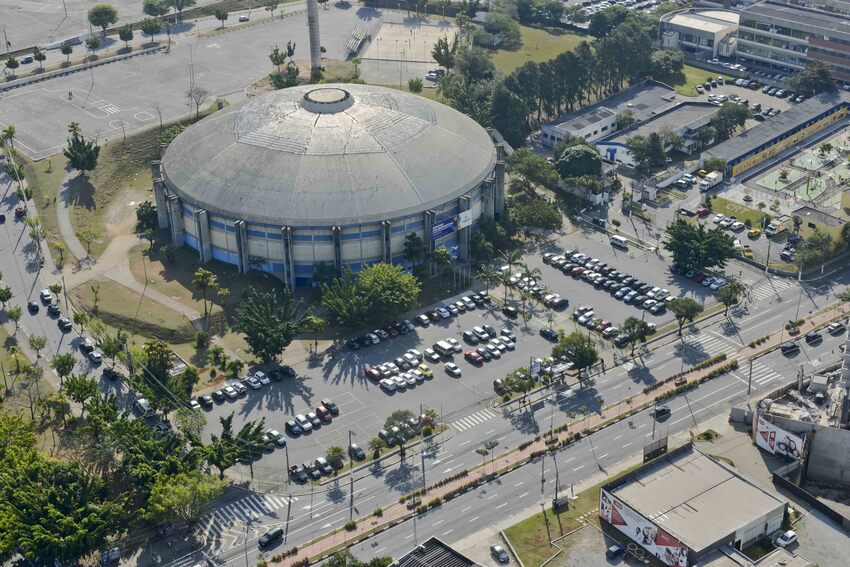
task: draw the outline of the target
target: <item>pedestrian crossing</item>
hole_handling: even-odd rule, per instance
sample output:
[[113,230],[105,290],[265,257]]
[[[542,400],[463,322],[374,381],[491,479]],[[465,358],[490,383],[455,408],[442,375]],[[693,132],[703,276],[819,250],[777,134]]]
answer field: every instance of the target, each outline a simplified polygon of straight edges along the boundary
[[216,509],[203,517],[199,523],[199,534],[204,537],[210,546],[214,548],[225,549],[235,546],[247,529],[250,538],[257,530],[250,525],[261,517],[275,515],[276,510],[286,508],[293,501],[297,501],[297,497],[290,497],[256,493]]
[[463,431],[485,422],[498,415],[489,409],[484,409],[453,422],[450,425],[459,431]]
[[[764,386],[778,379],[784,378],[777,372],[771,368],[756,360],[753,361],[752,382],[757,387]],[[741,370],[747,379],[749,379],[749,370],[745,365]]]
[[778,279],[773,279],[757,286],[752,290],[751,295],[754,301],[763,301],[771,298],[775,298],[777,294],[793,286],[793,283],[786,280]]
[[696,337],[691,338],[686,341],[688,345],[697,350],[704,352],[710,356],[714,356],[723,353],[728,355],[737,352],[740,347],[732,344],[728,341],[716,335],[707,333],[699,333]]

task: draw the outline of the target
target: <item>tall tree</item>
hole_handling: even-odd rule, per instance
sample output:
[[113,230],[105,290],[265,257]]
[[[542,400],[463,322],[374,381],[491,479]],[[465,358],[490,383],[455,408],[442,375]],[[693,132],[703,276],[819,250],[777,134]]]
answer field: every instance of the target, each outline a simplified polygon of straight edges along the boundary
[[37,359],[40,358],[40,353],[47,345],[47,341],[46,337],[42,336],[35,335],[31,335],[28,341],[30,348],[34,350],[36,354]]
[[157,34],[161,33],[162,26],[161,22],[156,18],[151,17],[143,20],[140,25],[140,28],[144,34],[150,36],[152,41],[154,41]]
[[73,45],[67,41],[64,41],[60,47],[60,52],[66,56],[66,66],[70,61],[70,56],[73,51]]
[[274,17],[274,12],[278,9],[279,5],[279,0],[265,0],[264,5],[266,10],[270,13],[271,17]]
[[211,502],[222,493],[227,483],[222,480],[213,478],[200,471],[192,471],[171,475],[163,472],[158,476],[147,501],[143,517],[149,522],[182,522],[190,527],[197,523],[206,512]]
[[225,21],[227,20],[229,15],[227,11],[223,9],[215,9],[214,14],[215,18],[219,20],[221,23],[220,29],[223,29]]
[[37,46],[33,48],[33,59],[39,63],[39,69],[43,71],[43,62],[46,60],[47,56],[45,52]]
[[681,298],[675,298],[668,303],[668,308],[674,316],[678,325],[678,333],[681,337],[684,323],[693,321],[703,310],[702,305],[692,298],[686,297]]
[[634,351],[637,343],[645,340],[648,336],[651,330],[649,324],[640,318],[632,317],[627,317],[621,326],[621,332],[629,337],[629,342],[631,346],[631,355],[634,355]]
[[791,75],[788,79],[789,86],[797,93],[807,97],[810,97],[820,93],[832,93],[836,92],[837,88],[836,84],[832,77],[834,70],[828,62],[818,59],[811,59],[806,65],[804,69]]
[[724,267],[728,259],[733,257],[735,252],[733,238],[718,228],[707,230],[703,224],[694,225],[680,221],[668,225],[663,245],[664,249],[672,253],[674,262],[686,268],[692,268],[699,269],[715,267]]
[[373,302],[373,297],[364,290],[357,277],[353,275],[350,269],[346,268],[341,278],[336,278],[329,284],[321,284],[320,288],[322,292],[322,304],[338,324],[344,326],[351,326],[359,324],[369,317]]
[[[514,147],[520,147],[531,130],[527,120],[529,110],[525,103],[517,96],[506,88],[502,82],[498,82],[493,89],[490,101],[490,114],[489,123],[500,132],[508,143]],[[469,73],[469,68],[465,67],[465,73]]]
[[718,289],[715,295],[716,299],[724,306],[724,315],[728,317],[728,311],[730,307],[738,303],[739,299],[738,289],[732,285],[728,285],[719,289]]
[[448,40],[445,36],[436,41],[432,49],[431,55],[438,64],[448,70],[451,70],[455,64],[456,42],[452,42],[450,46]]
[[602,168],[602,161],[597,149],[584,145],[575,145],[564,150],[561,154],[556,163],[556,167],[560,176],[565,179],[576,177],[589,176],[599,176]]
[[260,292],[252,288],[237,310],[236,325],[239,330],[246,335],[246,340],[253,354],[267,364],[281,354],[301,330],[304,318],[312,312],[303,308],[303,301],[296,299],[289,288],[285,287],[280,293],[272,292]]
[[115,8],[108,4],[97,4],[88,11],[88,20],[92,26],[101,28],[105,35],[106,28],[117,22],[118,18],[117,12]]
[[182,20],[182,14],[183,10],[196,6],[196,0],[171,0],[172,5],[173,9],[177,12],[179,19]]
[[357,278],[363,294],[372,298],[371,310],[376,318],[389,319],[394,319],[416,306],[421,289],[419,282],[414,276],[404,271],[400,266],[384,263],[378,263],[363,270],[358,274]]
[[86,139],[78,128],[69,127],[71,134],[67,141],[67,146],[63,153],[68,160],[71,168],[77,170],[80,176],[85,176],[86,172],[94,170],[97,164],[100,148],[95,139]]
[[139,203],[136,208],[136,232],[140,234],[144,234],[148,231],[156,231],[158,227],[158,220],[156,206],[151,202],[146,200]]
[[64,384],[64,380],[71,375],[76,365],[76,359],[72,353],[64,353],[53,356],[50,362],[50,366],[60,378],[60,386]]
[[82,408],[81,419],[84,415],[89,406],[89,403],[97,397],[99,393],[99,386],[95,380],[85,375],[70,375],[64,385],[64,390],[68,397],[75,402],[81,405]]
[[128,24],[125,24],[118,29],[118,34],[120,40],[125,42],[125,49],[128,50],[130,49],[129,42],[133,40],[134,34],[132,26]]
[[209,318],[209,313],[207,300],[209,292],[216,292],[220,287],[217,276],[213,273],[201,267],[196,270],[193,276],[192,283],[194,288],[201,294],[204,311],[204,321],[207,322]]
[[564,358],[573,363],[578,371],[578,376],[580,381],[584,370],[589,368],[598,361],[599,357],[592,338],[584,333],[577,331],[560,338],[559,342],[553,349],[552,356],[557,359]]

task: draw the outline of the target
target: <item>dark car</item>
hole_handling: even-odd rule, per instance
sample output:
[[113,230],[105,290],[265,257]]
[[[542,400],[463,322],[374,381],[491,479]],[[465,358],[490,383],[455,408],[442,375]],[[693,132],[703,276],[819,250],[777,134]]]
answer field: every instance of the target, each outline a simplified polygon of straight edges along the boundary
[[56,303],[50,303],[47,308],[48,314],[51,316],[58,316],[60,313],[60,309],[58,304]]
[[258,541],[258,546],[262,548],[269,546],[278,540],[282,539],[284,532],[282,528],[277,528],[263,534]]
[[349,339],[345,342],[345,346],[351,350],[359,350],[360,346],[358,342],[354,339]]
[[569,300],[566,298],[558,298],[554,303],[553,301],[552,307],[559,310],[567,308],[569,305]]
[[32,314],[34,314],[38,313],[40,308],[38,302],[34,300],[30,300],[27,304],[28,311]]
[[225,395],[222,390],[217,390],[213,392],[212,391],[211,397],[212,395],[213,400],[220,403],[225,401]]
[[307,473],[304,468],[298,465],[291,465],[288,470],[290,477],[296,482],[301,483],[306,483],[309,479]]
[[59,319],[58,324],[59,327],[62,332],[70,332],[72,329],[72,325],[69,319],[63,317]]
[[502,310],[503,314],[511,318],[516,318],[518,315],[518,311],[515,307],[509,306],[505,306]]
[[550,341],[556,341],[558,337],[558,333],[554,330],[550,328],[544,328],[539,331],[540,336]]
[[822,342],[823,338],[821,334],[816,332],[810,332],[805,335],[805,340],[807,344],[816,344]]
[[5,223],[6,219],[6,218],[5,214],[0,213],[0,224],[1,224]]
[[616,346],[621,347],[625,346],[629,341],[630,337],[626,334],[620,334],[615,337],[613,342]]
[[113,368],[105,368],[101,374],[108,379],[113,381],[118,379],[121,375]]
[[349,447],[348,452],[350,457],[355,460],[364,460],[366,457],[364,450],[356,444],[352,443]]
[[320,400],[321,405],[328,409],[333,416],[338,416],[340,413],[339,408],[333,401],[328,398]]
[[289,420],[284,424],[285,431],[294,436],[302,434],[302,429],[295,420]]
[[782,354],[789,356],[793,355],[798,353],[800,349],[799,345],[795,342],[790,342],[782,345],[781,350]]
[[650,415],[651,415],[656,419],[661,419],[666,417],[670,415],[671,411],[669,407],[664,405],[657,405],[654,409],[650,411]]
[[212,407],[214,402],[212,397],[209,395],[202,395],[197,397],[197,400],[202,407],[208,407],[206,408]]
[[625,550],[626,550],[626,546],[621,544],[616,544],[609,547],[606,551],[606,559],[614,559],[624,554]]

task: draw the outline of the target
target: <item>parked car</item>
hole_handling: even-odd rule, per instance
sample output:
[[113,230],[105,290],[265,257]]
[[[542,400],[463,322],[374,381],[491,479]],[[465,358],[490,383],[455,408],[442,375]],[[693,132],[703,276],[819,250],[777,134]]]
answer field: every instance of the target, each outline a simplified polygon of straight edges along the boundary
[[447,373],[454,376],[459,377],[461,376],[461,369],[455,364],[451,362],[444,363],[444,368]]
[[286,421],[285,426],[285,431],[291,435],[294,436],[300,435],[302,433],[302,429],[297,422],[293,419]]
[[541,336],[547,340],[552,341],[556,341],[558,338],[558,333],[554,329],[548,328],[542,328],[539,332],[540,336]]
[[318,470],[325,475],[329,475],[333,473],[333,469],[328,461],[323,457],[319,457],[315,459],[315,465]]
[[800,350],[799,344],[795,342],[789,342],[782,345],[780,349],[783,355],[787,356],[791,356],[797,354]]
[[296,464],[297,465],[291,465],[288,470],[290,478],[299,483],[304,483],[310,480],[306,471],[303,467]]
[[823,341],[823,337],[820,333],[816,332],[809,332],[804,337],[807,344],[817,344]]
[[827,328],[827,332],[832,335],[836,335],[842,333],[846,330],[845,324],[840,322],[836,322],[831,324]]
[[355,460],[364,460],[366,457],[364,450],[355,443],[353,443],[348,447],[348,452],[350,457]]
[[509,557],[507,552],[503,546],[499,545],[492,545],[490,548],[491,555],[498,561],[501,563],[509,563]]
[[300,428],[302,432],[310,432],[313,428],[313,424],[307,418],[307,417],[302,414],[297,414],[294,418],[295,421]]
[[779,547],[785,548],[789,546],[797,541],[797,536],[796,532],[792,530],[789,530],[784,532],[775,540],[775,544]]

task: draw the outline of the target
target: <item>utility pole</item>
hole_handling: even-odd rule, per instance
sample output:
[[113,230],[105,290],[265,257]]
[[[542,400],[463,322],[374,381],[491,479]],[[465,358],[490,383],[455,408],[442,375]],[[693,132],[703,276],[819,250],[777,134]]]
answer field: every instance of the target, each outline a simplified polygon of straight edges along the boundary
[[748,387],[747,393],[748,397],[748,402],[749,400],[749,396],[751,392],[751,388],[753,371],[753,358],[749,358],[749,366]]
[[243,520],[244,534],[244,549],[245,567],[249,567],[248,556],[248,550],[247,545],[248,535],[247,524],[245,520]]
[[63,292],[66,304],[66,313],[67,311],[70,315],[70,308],[68,299],[67,288],[65,284],[65,280],[64,275],[63,273],[61,277]]
[[[353,520],[354,494],[354,472],[353,468],[349,471],[350,483],[350,520]],[[354,435],[353,431],[349,429],[348,432],[349,436],[348,453],[350,459],[351,455],[352,437]]]
[[541,497],[545,496],[544,495],[545,477],[545,453],[541,458]]

